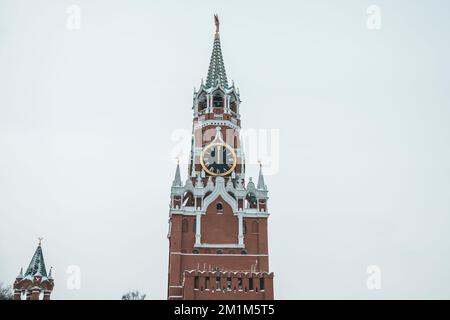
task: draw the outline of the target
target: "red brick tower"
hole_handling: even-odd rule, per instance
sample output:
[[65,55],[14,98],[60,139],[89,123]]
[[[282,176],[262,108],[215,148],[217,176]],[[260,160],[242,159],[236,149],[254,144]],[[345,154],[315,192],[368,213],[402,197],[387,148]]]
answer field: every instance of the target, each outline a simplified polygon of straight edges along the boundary
[[245,183],[245,170],[244,153],[241,147],[239,133],[241,128],[240,111],[240,95],[234,84],[228,85],[221,49],[219,33],[219,19],[215,16],[216,29],[211,59],[206,82],[202,82],[199,90],[194,92],[193,105],[193,128],[191,154],[186,183],[182,183],[179,164],[176,169],[175,178],[172,182],[168,239],[169,244],[168,299],[273,299],[273,273],[269,272],[267,222],[269,215],[267,208],[268,192],[261,169],[257,185],[253,183],[251,178]]
[[27,300],[50,300],[50,296],[54,286],[54,282],[52,276],[52,271],[51,267],[48,276],[45,265],[41,245],[41,238],[37,248],[24,275],[22,268],[13,285],[14,293],[14,300],[22,300],[22,295]]

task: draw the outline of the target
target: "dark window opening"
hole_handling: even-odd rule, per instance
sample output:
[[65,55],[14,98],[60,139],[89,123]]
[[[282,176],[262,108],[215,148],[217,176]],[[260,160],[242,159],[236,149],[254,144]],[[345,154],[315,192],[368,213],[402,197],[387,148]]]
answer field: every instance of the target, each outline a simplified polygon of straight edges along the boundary
[[232,112],[237,113],[237,105],[235,101],[232,101],[230,104],[230,108]]
[[223,206],[222,203],[218,202],[220,203],[217,203],[216,208],[218,211],[222,211],[223,210]]
[[197,276],[195,276],[194,281],[194,288],[197,289],[198,289],[199,285],[199,277]]
[[213,107],[223,107],[223,104],[224,100],[222,96],[220,95],[215,95],[213,98]]
[[191,207],[194,206],[194,201],[195,203],[194,197],[192,193],[193,192],[187,192],[184,196],[183,201],[183,205]]
[[249,193],[246,198],[247,202],[247,207],[250,208],[257,208],[257,201],[256,197],[253,193]]
[[205,277],[205,289],[209,289],[209,285],[210,279],[209,277]]
[[253,282],[253,278],[249,278],[249,290],[254,290]]
[[192,252],[194,254],[199,254],[199,250],[197,249],[193,249]]
[[264,278],[260,278],[260,282],[259,287],[260,290],[264,290]]
[[216,253],[219,254],[223,254],[223,250],[219,249],[219,251],[218,249]]
[[199,101],[198,106],[198,110],[201,114],[206,108],[206,100],[201,100],[202,101]]
[[220,289],[220,277],[216,277],[216,289]]

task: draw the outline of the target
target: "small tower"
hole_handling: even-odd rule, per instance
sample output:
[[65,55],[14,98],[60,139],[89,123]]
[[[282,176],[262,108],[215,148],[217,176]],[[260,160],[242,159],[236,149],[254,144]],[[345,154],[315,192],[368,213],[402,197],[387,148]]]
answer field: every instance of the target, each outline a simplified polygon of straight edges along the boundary
[[51,267],[47,275],[41,244],[42,238],[39,238],[38,246],[24,275],[22,267],[13,285],[14,293],[14,300],[22,300],[22,295],[25,295],[26,300],[45,300],[50,300],[50,295],[54,286],[54,282],[52,276],[52,271]]

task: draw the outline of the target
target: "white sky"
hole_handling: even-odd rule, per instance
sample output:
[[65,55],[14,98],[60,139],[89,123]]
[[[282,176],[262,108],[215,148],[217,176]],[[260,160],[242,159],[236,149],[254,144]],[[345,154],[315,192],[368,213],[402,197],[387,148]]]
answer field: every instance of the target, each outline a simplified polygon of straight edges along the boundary
[[[169,192],[175,168],[172,153],[175,144],[170,137],[175,130],[191,130],[193,88],[206,76],[213,40],[213,12],[220,14],[222,47],[228,77],[240,88],[242,124],[244,128],[280,130],[279,171],[265,178],[269,189],[271,271],[275,272],[275,297],[280,299],[349,298],[450,298],[450,217],[450,126],[448,17],[449,1],[105,1],[36,1],[0,0],[0,280],[11,285],[21,266],[26,268],[41,235],[47,268],[54,266],[54,299],[119,299],[127,290],[138,289],[152,299],[166,298],[168,248],[167,229]],[[366,28],[366,8],[373,3],[382,9],[382,30],[371,31]],[[366,288],[366,267],[377,264],[382,270],[382,289],[375,292]],[[81,30],[69,31],[66,27],[66,7],[74,3],[81,7]],[[68,290],[66,269],[72,264],[81,267],[81,289]],[[257,170],[255,164],[248,168],[253,177]]]

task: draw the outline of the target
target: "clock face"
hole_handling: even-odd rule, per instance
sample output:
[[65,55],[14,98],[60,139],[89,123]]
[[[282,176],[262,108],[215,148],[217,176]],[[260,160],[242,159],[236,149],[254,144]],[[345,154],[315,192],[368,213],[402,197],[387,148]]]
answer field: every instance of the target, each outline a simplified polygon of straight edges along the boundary
[[212,143],[204,148],[201,155],[200,159],[202,167],[208,174],[216,176],[224,176],[230,174],[234,169],[237,163],[236,155],[234,151],[230,146],[225,143]]

